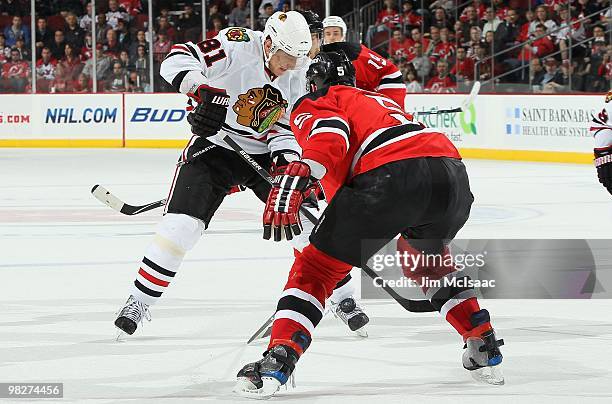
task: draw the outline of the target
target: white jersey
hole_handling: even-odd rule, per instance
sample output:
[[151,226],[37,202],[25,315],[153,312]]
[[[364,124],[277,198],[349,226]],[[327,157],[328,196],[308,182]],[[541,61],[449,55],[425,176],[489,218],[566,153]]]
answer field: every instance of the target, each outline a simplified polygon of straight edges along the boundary
[[192,93],[202,84],[225,90],[230,98],[226,120],[218,134],[208,138],[213,144],[230,149],[228,145],[222,140],[224,136],[229,135],[250,154],[259,154],[279,152],[283,150],[302,152],[290,129],[289,120],[292,104],[306,92],[302,82],[293,72],[287,72],[280,77],[274,77],[264,64],[263,45],[263,33],[237,27],[231,27],[220,31],[215,38],[195,44],[190,42],[173,46],[170,52],[161,64],[160,75],[178,91],[184,94]]
[[596,149],[611,147],[612,145],[612,91],[609,91],[605,98],[605,102],[602,109],[599,113],[593,115],[593,119],[591,125],[590,130],[595,140],[595,147]]

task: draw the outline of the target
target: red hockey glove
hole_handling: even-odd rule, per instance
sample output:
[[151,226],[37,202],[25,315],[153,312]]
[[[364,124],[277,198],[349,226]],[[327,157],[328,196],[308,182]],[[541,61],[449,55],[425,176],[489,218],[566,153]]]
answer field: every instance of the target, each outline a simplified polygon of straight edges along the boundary
[[290,162],[300,160],[299,152],[292,150],[287,149],[283,150],[276,151],[271,154],[272,163],[270,169],[270,173],[272,177],[276,177],[283,174]]
[[595,167],[596,165],[599,180],[609,192],[612,195],[612,146],[609,146],[605,148],[599,148],[594,150],[595,160]]
[[225,90],[214,88],[206,85],[202,85],[197,88],[195,92],[186,94],[198,103],[191,113],[187,116],[187,120],[191,126],[192,133],[199,136],[206,137],[215,135],[221,128],[225,120],[230,97],[226,94]]
[[268,197],[263,217],[263,223],[264,229],[263,238],[267,240],[270,239],[273,231],[274,235],[274,241],[281,241],[283,234],[283,230],[287,240],[292,240],[294,235],[301,234],[302,226],[299,217],[299,210],[304,198],[311,193],[314,178],[310,176],[310,167],[302,161],[293,161],[286,168],[284,174],[274,177],[273,182],[273,187]]

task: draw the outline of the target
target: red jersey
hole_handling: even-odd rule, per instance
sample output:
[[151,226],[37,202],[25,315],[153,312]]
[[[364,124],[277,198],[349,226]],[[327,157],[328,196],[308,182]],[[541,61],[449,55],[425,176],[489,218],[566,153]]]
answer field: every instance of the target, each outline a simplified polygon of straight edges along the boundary
[[405,159],[424,157],[445,157],[460,158],[458,151],[444,134],[426,127],[392,100],[380,94],[348,86],[337,85],[314,92],[303,97],[296,102],[291,113],[291,129],[302,149],[302,158],[313,160],[323,165],[327,169],[323,181],[326,192],[333,193],[353,177],[388,163]]
[[430,92],[435,93],[444,93],[455,92],[457,86],[456,82],[452,76],[447,75],[442,79],[438,74],[429,80],[425,87],[425,88],[430,90]]
[[467,58],[461,60],[457,59],[455,64],[450,72],[453,75],[459,75],[469,80],[473,80],[474,76],[474,59],[465,57]]
[[390,98],[403,108],[405,103],[406,89],[402,79],[402,75],[398,68],[392,63],[373,51],[361,44],[344,42],[336,42],[336,43],[324,45],[322,51],[329,51],[340,50],[344,52],[351,61],[356,71],[356,86],[359,88],[380,93]]
[[406,38],[402,41],[397,41],[392,38],[389,42],[389,48],[388,52],[391,57],[403,57],[407,58],[410,53],[411,43]]
[[26,78],[30,69],[28,63],[24,61],[19,61],[17,62],[8,62],[2,65],[2,78]]

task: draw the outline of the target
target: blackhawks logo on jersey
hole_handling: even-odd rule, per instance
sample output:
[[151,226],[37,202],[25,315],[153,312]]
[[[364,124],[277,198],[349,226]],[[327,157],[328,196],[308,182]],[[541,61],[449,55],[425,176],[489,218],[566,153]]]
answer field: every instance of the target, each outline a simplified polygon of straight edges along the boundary
[[241,125],[249,127],[259,133],[264,132],[277,122],[284,113],[288,105],[287,101],[283,99],[282,93],[277,89],[267,84],[262,88],[252,88],[245,93],[238,96],[238,99],[233,106],[233,110],[237,115],[237,122]]
[[226,33],[226,36],[229,41],[244,42],[249,42],[250,40],[245,28],[235,27],[231,28],[230,27]]

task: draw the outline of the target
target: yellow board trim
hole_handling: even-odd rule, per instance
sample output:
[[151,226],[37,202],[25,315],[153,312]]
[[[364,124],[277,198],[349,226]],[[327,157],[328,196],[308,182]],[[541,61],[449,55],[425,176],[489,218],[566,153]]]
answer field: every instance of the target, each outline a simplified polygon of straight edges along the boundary
[[189,139],[183,140],[156,139],[138,139],[132,140],[126,139],[125,147],[136,148],[176,148],[183,149],[188,143]]
[[[463,158],[472,159],[503,160],[518,161],[563,163],[593,164],[593,153],[523,150],[515,150],[468,148],[459,148],[460,152]],[[0,139],[0,147],[56,148],[106,148],[123,147],[123,141],[119,139]],[[187,144],[189,140],[154,139],[136,139],[125,141],[125,147],[134,148],[170,148],[183,149]]]
[[546,162],[565,163],[588,164],[593,164],[593,153],[569,152],[545,151],[523,150],[484,149],[466,148],[460,148],[459,150],[463,158],[498,160],[527,161],[532,162]]
[[31,148],[112,148],[123,147],[123,141],[120,139],[0,139],[0,147]]

